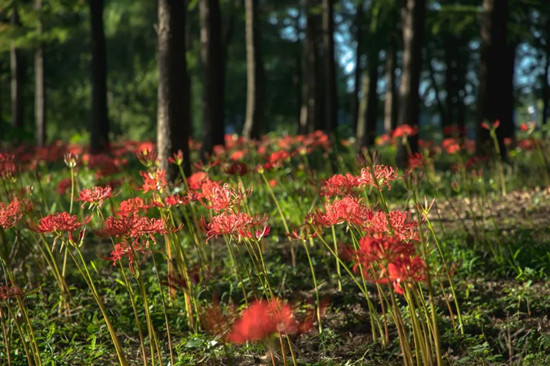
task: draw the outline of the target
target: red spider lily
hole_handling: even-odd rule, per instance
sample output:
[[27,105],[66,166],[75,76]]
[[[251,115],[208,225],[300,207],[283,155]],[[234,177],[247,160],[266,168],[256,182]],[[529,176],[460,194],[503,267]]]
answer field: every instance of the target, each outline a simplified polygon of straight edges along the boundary
[[290,334],[298,332],[299,323],[294,318],[292,309],[289,305],[278,299],[274,299],[269,301],[257,301],[251,304],[248,308],[244,310],[241,316],[235,323],[231,331],[228,335],[227,340],[232,343],[241,344],[249,341],[253,342],[263,340],[274,334]]
[[244,197],[240,189],[236,190],[228,184],[221,185],[215,181],[207,180],[202,184],[201,191],[199,198],[208,202],[201,201],[206,208],[212,209],[217,212],[236,206],[242,201]]
[[500,122],[499,120],[495,120],[490,126],[485,122],[483,122],[481,123],[481,127],[487,130],[495,130],[500,126]]
[[72,180],[69,176],[69,178],[62,179],[58,184],[56,190],[60,195],[67,193],[71,188],[72,182]]
[[409,169],[415,169],[419,167],[423,166],[424,162],[424,156],[420,153],[411,153],[413,154],[409,155],[408,164]]
[[230,159],[234,161],[238,161],[242,159],[247,155],[248,151],[246,150],[239,150],[235,151],[231,154]]
[[425,281],[426,277],[426,264],[420,257],[416,256],[411,257],[405,256],[397,259],[393,262],[388,264],[388,273],[389,279],[392,283],[396,293],[400,294],[404,294],[403,284],[409,282],[418,282]]
[[385,235],[376,237],[370,236],[363,237],[359,243],[361,247],[354,253],[358,259],[358,263],[362,265],[366,268],[369,268],[373,262],[391,262],[403,256],[410,256],[414,254],[414,243],[410,242],[405,242],[397,238]]
[[124,216],[119,218],[113,217],[109,217],[106,219],[104,228],[97,233],[103,236],[120,237],[133,238],[135,241],[144,236],[149,237],[152,241],[156,243],[155,234],[163,235],[173,231],[177,231],[180,227],[173,229],[168,228],[164,220],[160,219],[150,218],[134,215],[130,216]]
[[361,186],[373,186],[377,187],[381,190],[384,185],[389,189],[391,189],[390,182],[398,179],[397,173],[392,166],[377,165],[373,167],[366,167],[362,169],[358,182]]
[[392,138],[391,138],[390,134],[383,134],[376,139],[376,144],[379,146],[381,146],[389,144],[392,142]]
[[187,179],[187,183],[189,187],[190,190],[200,190],[203,183],[204,182],[208,179],[208,176],[206,172],[201,171],[193,174],[188,178]]
[[0,286],[0,300],[6,300],[11,298],[15,298],[23,295],[23,290],[20,288],[16,286]]
[[145,148],[147,149],[139,150],[136,154],[136,155],[141,164],[148,168],[155,166],[157,159],[158,155],[156,151],[155,150],[150,148]]
[[71,168],[71,169],[76,167],[78,163],[79,159],[79,155],[71,152],[67,152],[69,153],[64,154],[64,161],[67,166],[67,167]]
[[79,196],[79,200],[85,202],[90,203],[90,206],[95,206],[100,207],[104,201],[112,196],[112,190],[111,186],[103,187],[96,186],[88,189],[84,189],[80,192]]
[[248,173],[248,167],[245,163],[239,162],[235,162],[230,165],[226,166],[227,167],[223,170],[228,174],[233,175],[237,175],[242,176]]
[[183,197],[178,194],[174,194],[174,195],[169,196],[164,199],[164,204],[169,207],[179,205],[184,205],[188,203],[189,203],[189,196],[183,196]]
[[161,192],[165,188],[167,184],[166,179],[166,173],[163,169],[157,169],[147,172],[140,172],[140,174],[144,179],[144,183],[142,187],[142,191],[145,192],[151,191],[156,192]]
[[392,137],[394,138],[407,137],[415,135],[418,133],[418,126],[414,126],[414,127],[407,124],[403,124],[398,126],[397,126],[393,132],[392,133]]
[[11,154],[0,153],[0,177],[4,177],[13,176],[16,170],[15,159],[15,155]]
[[117,262],[124,257],[128,257],[130,269],[133,269],[132,265],[134,262],[134,254],[139,252],[140,253],[144,253],[148,252],[148,248],[143,247],[139,242],[135,241],[131,243],[123,242],[115,244],[115,249],[111,252],[111,256],[106,259],[113,261],[113,266],[116,266]]
[[133,215],[141,211],[146,211],[149,207],[143,200],[143,199],[139,197],[135,197],[123,201],[120,203],[119,210],[116,214],[118,216],[128,216]]
[[314,224],[325,227],[345,223],[361,226],[366,221],[372,219],[373,215],[372,211],[362,204],[359,199],[351,196],[348,196],[341,199],[337,199],[330,203],[330,202],[325,203],[325,212],[320,211],[314,212],[311,218]]
[[336,174],[331,177],[325,181],[321,189],[321,196],[342,196],[351,194],[353,190],[359,186],[358,178],[347,172],[346,175]]
[[90,221],[91,217],[80,223],[76,215],[72,215],[66,212],[61,212],[63,213],[58,213],[49,215],[40,219],[38,226],[32,228],[36,231],[43,233],[49,233],[53,232],[57,233],[64,232],[71,232],[78,229]]
[[260,227],[255,233],[257,239],[261,238],[261,235],[266,235],[270,232],[266,227],[265,222],[267,221],[267,217],[257,219],[245,213],[236,213],[224,212],[212,218],[212,223],[206,223],[203,217],[201,220],[204,228],[207,234],[207,242],[210,238],[225,235],[230,235],[238,239],[243,238],[253,238],[252,231],[254,227]]
[[448,154],[454,154],[460,150],[460,146],[456,140],[452,138],[447,138],[442,141],[441,146]]
[[[268,157],[267,161],[268,159],[267,165],[270,167],[277,167],[281,165],[283,161],[290,159],[290,154],[285,151],[281,150],[279,151],[274,152]],[[266,169],[268,169],[267,166]]]
[[17,223],[22,217],[23,213],[23,208],[20,201],[16,197],[13,201],[6,205],[6,204],[0,201],[0,227],[4,229],[14,227]]
[[168,157],[168,162],[169,162],[178,166],[181,166],[183,163],[183,158],[184,160],[183,153],[180,149],[170,157]]
[[521,131],[527,132],[530,133],[534,130],[536,126],[535,122],[529,122],[527,123],[522,123],[520,126]]

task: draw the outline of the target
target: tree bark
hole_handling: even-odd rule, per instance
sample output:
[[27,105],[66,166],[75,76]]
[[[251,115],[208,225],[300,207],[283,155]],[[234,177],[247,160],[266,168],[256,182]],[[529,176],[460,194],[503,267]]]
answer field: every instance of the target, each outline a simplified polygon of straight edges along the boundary
[[[403,39],[403,60],[400,91],[400,99],[398,119],[398,124],[408,124],[416,127],[419,125],[420,103],[419,89],[420,75],[422,68],[422,50],[424,38],[424,30],[426,7],[426,0],[404,0],[401,12],[402,17]],[[418,151],[418,139],[416,135],[408,139],[412,153]],[[403,164],[407,157],[405,149],[401,148],[398,160]]]
[[181,0],[159,0],[158,7],[158,71],[159,75],[158,84],[157,135],[157,147],[162,169],[167,171],[170,180],[175,180],[178,175],[178,168],[173,164],[168,163],[168,158],[180,150],[183,152],[184,162],[184,171],[186,175],[190,175],[189,146],[190,127],[191,123],[189,118],[190,98],[186,84],[188,77],[186,59],[185,34],[186,2]]
[[90,8],[91,30],[91,49],[92,59],[91,66],[92,92],[90,150],[93,152],[99,152],[105,150],[109,145],[109,124],[107,104],[106,62],[105,43],[105,39],[103,21],[103,0],[89,0]]
[[307,20],[304,44],[304,74],[303,93],[299,133],[307,133],[312,132],[316,129],[324,129],[322,114],[322,105],[321,100],[323,95],[321,89],[322,79],[319,78],[321,67],[321,59],[319,53],[319,45],[320,43],[318,39],[320,22],[319,15],[312,11],[312,8],[319,5],[318,0],[306,0],[305,10],[307,15]]
[[327,133],[331,133],[335,131],[338,124],[337,115],[337,96],[336,73],[336,66],[334,48],[334,0],[322,0],[323,10],[323,16],[322,20],[323,26],[323,49],[324,63],[325,99],[324,103],[325,107],[324,111],[325,123],[325,130]]
[[395,42],[391,41],[386,49],[385,76],[386,85],[384,107],[384,129],[385,133],[389,133],[397,126],[397,98],[395,68],[396,70],[396,51]]
[[258,21],[258,0],[245,0],[246,14],[246,43],[247,65],[247,94],[246,117],[245,123],[243,129],[243,136],[249,139],[259,139],[262,132],[264,121],[264,70],[261,50],[259,45],[260,41],[260,33]]
[[357,6],[355,23],[356,41],[357,45],[356,46],[355,64],[356,64],[354,75],[353,105],[353,112],[352,131],[357,131],[357,127],[359,119],[360,101],[361,80],[362,66],[363,46],[364,20],[364,2],[360,1]]
[[[35,53],[34,61],[35,69],[35,112],[36,134],[36,144],[39,146],[44,146],[46,142],[46,132],[45,89],[44,57],[44,51],[42,42],[39,40]],[[43,34],[43,28],[42,17],[40,13],[42,10],[42,0],[36,0],[35,7],[38,13],[37,29],[37,33],[39,37]]]
[[480,126],[482,122],[492,123],[499,119],[501,124],[497,131],[497,135],[501,149],[501,156],[504,160],[507,155],[503,140],[505,136],[514,125],[510,115],[510,111],[506,109],[505,102],[513,101],[513,95],[510,95],[510,81],[514,71],[510,67],[512,52],[507,45],[507,24],[509,15],[508,0],[483,0],[483,10],[484,10],[481,28],[481,56],[479,72],[479,84],[477,130],[477,142],[476,146],[479,154],[486,154],[492,152],[492,147],[489,132]]
[[369,56],[369,70],[367,102],[366,104],[365,117],[366,126],[365,133],[363,137],[362,146],[371,147],[374,145],[376,134],[378,111],[378,104],[379,102],[377,90],[379,75],[378,66],[379,68],[379,54],[378,50],[374,50]]
[[[10,43],[10,59],[11,81],[11,104],[12,126],[17,129],[22,129],[24,120],[23,119],[22,88],[24,73],[24,67],[19,48],[17,48],[14,39]],[[14,6],[11,18],[11,23],[12,27],[18,27],[20,24],[17,7]]]
[[550,38],[547,42],[547,48],[545,56],[545,61],[544,70],[542,76],[542,102],[541,121],[541,125],[545,125],[548,121],[548,117],[550,98],[550,86],[549,82],[550,64]]
[[203,80],[202,123],[202,144],[201,155],[205,156],[211,154],[215,145],[224,145],[224,127],[223,112],[224,74],[223,48],[221,36],[221,17],[219,4],[219,0],[200,0],[199,6],[201,25],[201,57],[204,71]]

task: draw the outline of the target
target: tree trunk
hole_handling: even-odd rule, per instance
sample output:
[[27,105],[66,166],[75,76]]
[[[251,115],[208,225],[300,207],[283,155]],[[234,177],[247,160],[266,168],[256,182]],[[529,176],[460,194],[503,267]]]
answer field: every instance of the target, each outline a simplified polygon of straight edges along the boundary
[[338,123],[337,116],[337,96],[336,73],[336,67],[334,49],[334,0],[322,0],[323,10],[323,16],[322,20],[323,26],[323,45],[324,67],[324,77],[325,83],[324,87],[325,93],[325,107],[324,111],[325,123],[325,132],[330,133],[335,131]]
[[92,92],[90,150],[93,152],[100,152],[107,148],[109,144],[109,124],[107,106],[106,62],[105,45],[105,39],[103,21],[103,0],[90,0],[91,38],[91,46],[92,60],[91,64]]
[[550,98],[550,86],[549,82],[550,64],[550,39],[547,40],[548,44],[545,56],[545,60],[544,71],[542,77],[542,103],[541,120],[541,125],[545,125],[548,121],[548,117]]
[[[35,112],[36,134],[36,143],[39,147],[45,145],[46,141],[46,128],[45,97],[44,60],[43,45],[40,39],[35,52],[34,64],[35,66]],[[43,34],[43,28],[42,17],[40,13],[42,10],[42,0],[36,0],[35,7],[38,13],[37,32],[39,37]]]
[[365,114],[366,128],[363,141],[362,146],[373,147],[375,139],[378,115],[378,104],[379,102],[377,90],[379,75],[378,66],[379,68],[379,53],[376,49],[369,57],[369,80],[367,101]]
[[361,87],[362,60],[363,52],[363,47],[364,17],[364,2],[360,1],[357,6],[355,23],[356,39],[356,53],[355,62],[356,66],[354,74],[353,106],[353,112],[352,131],[357,131],[357,127],[359,118],[360,102],[359,98]]
[[246,42],[247,64],[247,94],[246,117],[245,123],[243,129],[243,136],[250,139],[259,139],[262,133],[264,118],[264,72],[262,56],[259,44],[260,38],[260,34],[258,22],[258,0],[245,0],[246,12]]
[[[403,39],[403,60],[400,91],[400,99],[398,121],[398,125],[407,124],[418,127],[419,123],[420,105],[419,87],[420,75],[422,68],[422,51],[424,36],[424,28],[426,8],[426,0],[404,0],[401,12],[402,17]],[[418,140],[417,136],[413,136],[409,140],[410,147],[412,152],[418,152]],[[398,161],[399,160],[402,165],[407,158],[405,149],[401,147]]]
[[510,68],[510,51],[507,47],[507,24],[509,13],[508,0],[483,0],[483,7],[484,13],[481,28],[481,56],[479,72],[479,80],[477,142],[476,146],[479,154],[491,153],[492,149],[489,132],[481,127],[482,122],[492,123],[497,120],[501,120],[501,125],[497,130],[497,134],[501,148],[501,157],[505,158],[507,154],[504,148],[503,140],[504,136],[503,132],[507,132],[511,128],[512,121],[504,105],[505,101],[513,100],[513,95],[509,96],[510,71],[514,72]]
[[180,150],[183,152],[184,162],[184,171],[186,175],[190,175],[189,146],[190,127],[191,123],[189,116],[190,100],[186,84],[187,72],[185,38],[186,2],[181,0],[159,0],[158,7],[158,97],[157,126],[157,148],[162,168],[166,170],[170,179],[175,180],[178,175],[178,170],[176,166],[168,163],[168,158]]
[[386,49],[385,76],[386,86],[384,108],[384,129],[385,133],[389,133],[397,126],[397,98],[395,68],[396,70],[396,50],[395,43],[391,41]]
[[324,129],[322,115],[322,105],[321,101],[322,97],[320,73],[321,68],[319,50],[319,42],[318,38],[319,32],[319,15],[313,12],[312,8],[318,6],[318,0],[306,0],[306,8],[307,18],[306,31],[304,43],[304,53],[305,57],[304,66],[304,73],[303,94],[299,133],[308,133],[318,129]]
[[[20,51],[16,46],[14,41],[12,40],[10,44],[10,58],[11,80],[11,104],[12,126],[17,129],[23,129],[23,117],[22,94],[22,88],[24,73],[24,69]],[[20,24],[17,8],[14,6],[11,18],[11,25],[17,28]]]
[[204,71],[203,80],[202,123],[202,144],[201,155],[203,156],[211,154],[215,145],[224,145],[224,138],[223,102],[224,84],[223,78],[224,68],[223,55],[224,53],[221,36],[221,17],[219,4],[219,0],[200,0],[199,6],[201,25],[201,57]]

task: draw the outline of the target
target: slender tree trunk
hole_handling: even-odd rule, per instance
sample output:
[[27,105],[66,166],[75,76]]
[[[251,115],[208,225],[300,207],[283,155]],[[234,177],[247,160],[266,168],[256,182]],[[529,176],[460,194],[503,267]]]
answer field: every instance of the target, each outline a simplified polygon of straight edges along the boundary
[[548,117],[550,98],[550,86],[549,82],[550,64],[550,39],[546,41],[548,42],[545,58],[544,71],[542,77],[542,102],[541,121],[541,125],[545,125],[548,121]]
[[319,31],[319,15],[314,13],[311,9],[319,5],[317,0],[306,0],[306,9],[307,18],[306,31],[304,43],[304,53],[305,57],[304,66],[304,75],[302,107],[300,119],[300,133],[309,133],[316,129],[324,129],[322,115],[322,105],[321,101],[322,97],[322,79],[320,79],[321,61],[319,53],[319,43],[318,39]]
[[[419,123],[420,105],[419,85],[420,81],[420,75],[422,68],[422,50],[424,38],[424,28],[426,8],[426,0],[404,0],[401,13],[402,17],[403,39],[404,48],[403,51],[403,60],[400,91],[400,99],[398,121],[398,125],[407,124],[418,127]],[[411,151],[418,152],[418,139],[416,135],[409,139]],[[401,148],[399,152],[399,161],[402,166],[407,159],[405,149]]]
[[353,106],[353,112],[352,131],[357,131],[357,127],[359,118],[360,100],[359,96],[361,88],[362,59],[363,53],[363,49],[364,15],[364,2],[360,1],[357,6],[357,10],[355,22],[356,40],[356,57],[355,62],[356,66],[354,74]]
[[[45,145],[46,141],[46,134],[45,87],[44,60],[43,45],[41,41],[39,41],[35,53],[34,63],[35,67],[35,112],[36,134],[36,143],[39,147]],[[43,28],[42,17],[40,13],[42,10],[42,0],[36,0],[35,7],[38,13],[37,32],[39,37],[43,34]]]
[[103,23],[103,0],[89,0],[90,8],[91,30],[91,44],[92,62],[91,66],[92,78],[92,99],[90,148],[92,152],[98,152],[108,148],[109,142],[109,125],[107,105],[106,61],[104,28]]
[[507,154],[503,144],[504,132],[509,130],[511,126],[505,126],[513,123],[509,117],[503,100],[509,101],[513,99],[513,95],[509,97],[510,72],[509,62],[510,52],[507,48],[507,23],[509,14],[508,5],[508,0],[483,0],[483,7],[484,12],[481,28],[481,56],[479,72],[479,81],[477,142],[476,146],[479,154],[491,153],[492,149],[489,132],[481,127],[482,121],[492,123],[497,120],[501,120],[501,125],[497,130],[497,134],[501,148],[501,157],[505,158]]
[[328,134],[335,131],[338,123],[337,116],[337,96],[336,73],[336,68],[334,48],[334,0],[322,0],[323,10],[323,16],[322,20],[323,26],[323,45],[324,67],[324,74],[325,83],[324,87],[325,95],[325,107],[324,111],[325,123],[325,129]]
[[224,86],[224,67],[223,56],[224,52],[222,43],[221,32],[221,17],[219,4],[219,0],[199,0],[199,6],[201,25],[201,57],[204,71],[203,80],[202,123],[202,148],[201,152],[203,156],[211,154],[215,145],[224,145],[224,140],[223,100]]
[[[23,116],[22,93],[22,88],[24,73],[23,61],[21,57],[20,51],[16,46],[14,41],[12,40],[10,44],[10,58],[11,80],[11,104],[12,126],[17,129],[23,129]],[[20,24],[17,8],[14,6],[11,18],[11,25],[17,28]]]
[[262,56],[259,44],[260,38],[260,34],[258,22],[258,0],[245,0],[246,12],[246,41],[247,63],[247,95],[246,118],[243,130],[243,136],[250,139],[259,139],[262,133],[264,118],[264,73]]
[[369,67],[368,88],[367,95],[365,113],[365,131],[361,145],[367,147],[372,147],[376,136],[376,132],[378,112],[378,104],[379,102],[377,90],[379,75],[378,66],[379,68],[379,52],[376,50],[369,55]]
[[396,70],[396,48],[394,43],[391,40],[390,43],[386,49],[385,76],[386,86],[384,108],[384,129],[385,133],[389,133],[397,126],[397,98],[395,68]]
[[170,180],[175,180],[178,175],[177,166],[168,163],[168,158],[180,150],[184,153],[184,171],[186,175],[190,175],[189,147],[188,143],[189,139],[191,122],[189,118],[190,99],[186,85],[187,73],[185,37],[186,2],[181,0],[159,0],[158,7],[158,71],[159,75],[158,84],[157,138],[157,147],[162,169],[167,170]]

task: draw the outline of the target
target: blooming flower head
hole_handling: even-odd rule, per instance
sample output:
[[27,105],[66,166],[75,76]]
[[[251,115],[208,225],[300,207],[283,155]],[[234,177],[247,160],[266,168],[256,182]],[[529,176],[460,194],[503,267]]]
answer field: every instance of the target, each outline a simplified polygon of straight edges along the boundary
[[13,201],[6,205],[6,204],[0,201],[0,227],[4,229],[14,227],[17,223],[22,217],[23,213],[23,208],[20,201],[16,197]]
[[111,186],[103,187],[96,186],[88,189],[84,189],[80,192],[79,196],[79,200],[90,204],[90,207],[95,206],[100,208],[104,201],[112,196],[112,190]]
[[61,212],[63,213],[58,213],[49,215],[40,219],[38,226],[34,228],[37,232],[46,233],[52,233],[70,232],[78,229],[87,223],[87,221],[83,222],[79,222],[76,215],[72,215],[66,212]]
[[0,153],[0,177],[4,177],[3,178],[11,176],[15,173],[16,168],[15,161],[15,155],[11,154]]
[[166,179],[166,172],[163,170],[158,168],[151,171],[145,172],[140,172],[140,174],[144,179],[144,183],[142,187],[142,191],[145,192],[151,191],[156,192],[161,192],[165,188],[167,184]]
[[207,233],[207,240],[213,237],[226,235],[230,235],[238,239],[238,240],[244,237],[250,239],[254,238],[259,239],[269,234],[269,227],[266,225],[267,217],[257,219],[245,213],[232,213],[227,211],[213,217],[211,223],[206,223],[203,218],[203,225]]
[[391,188],[390,182],[399,179],[397,172],[393,167],[384,165],[377,165],[373,167],[366,167],[362,169],[358,182],[360,186],[372,186],[376,187],[381,190],[385,185],[388,189],[392,189]]
[[452,138],[446,138],[441,142],[441,147],[449,154],[454,154],[460,150],[460,146],[456,140]]
[[341,199],[337,199],[332,202],[325,203],[325,208],[324,212],[320,211],[313,213],[312,218],[314,223],[320,226],[327,227],[344,223],[361,226],[366,221],[372,218],[372,211],[362,204],[358,198],[350,196],[347,196]]
[[397,138],[403,137],[407,137],[415,135],[418,133],[418,127],[416,126],[411,126],[407,124],[403,124],[396,127],[392,134],[392,137]]
[[149,207],[143,200],[143,199],[139,197],[135,197],[123,201],[120,203],[119,210],[117,213],[117,216],[129,216],[137,213],[140,211],[146,211]]
[[346,175],[336,174],[331,177],[325,181],[321,189],[321,195],[326,196],[347,195],[351,194],[353,190],[359,186],[358,178],[347,172]]
[[233,207],[239,204],[242,200],[244,198],[241,189],[236,190],[228,184],[221,185],[215,181],[207,180],[201,185],[201,192],[199,196],[203,201],[204,206],[217,212]]
[[294,318],[293,312],[291,306],[278,299],[274,299],[269,301],[257,301],[251,304],[248,308],[244,310],[241,316],[235,323],[231,331],[227,336],[227,340],[233,343],[240,344],[250,341],[252,342],[263,340],[276,333],[282,334],[297,333],[299,325]]

